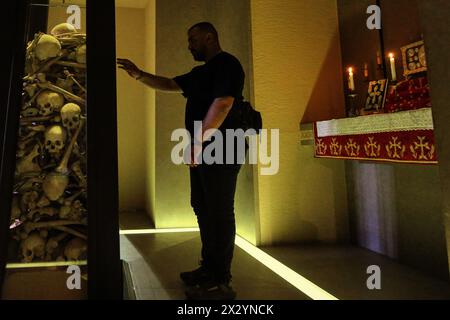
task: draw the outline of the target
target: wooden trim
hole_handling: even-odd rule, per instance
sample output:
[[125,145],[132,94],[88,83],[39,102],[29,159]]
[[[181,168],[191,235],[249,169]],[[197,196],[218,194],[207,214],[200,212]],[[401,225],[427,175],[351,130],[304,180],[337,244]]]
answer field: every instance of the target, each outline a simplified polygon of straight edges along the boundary
[[87,101],[88,163],[88,206],[89,214],[88,267],[88,293],[89,299],[122,299],[122,268],[119,249],[118,189],[117,127],[116,94],[115,20],[115,5],[114,0],[87,0]]

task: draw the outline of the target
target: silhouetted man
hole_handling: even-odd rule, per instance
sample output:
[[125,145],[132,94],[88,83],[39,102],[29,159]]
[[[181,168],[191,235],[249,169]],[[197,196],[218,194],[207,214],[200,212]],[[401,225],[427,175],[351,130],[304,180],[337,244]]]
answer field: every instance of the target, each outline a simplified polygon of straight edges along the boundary
[[[242,94],[245,75],[241,64],[235,57],[221,49],[217,32],[213,25],[207,22],[202,22],[191,27],[188,32],[189,49],[195,60],[205,62],[203,65],[195,67],[188,73],[171,79],[150,74],[139,69],[130,60],[118,59],[119,67],[127,71],[129,75],[150,87],[158,90],[182,93],[187,99],[185,115],[185,126],[193,138],[192,142],[190,172],[191,204],[197,217],[202,243],[200,268],[193,271],[180,273],[180,277],[190,287],[186,292],[189,299],[234,299],[236,294],[230,286],[231,276],[231,265],[233,254],[236,226],[235,228],[234,200],[237,178],[240,168],[239,164],[199,164],[199,158],[210,137],[204,133],[209,129],[218,129],[224,133],[226,128],[236,128],[229,114],[230,109],[238,107],[237,102],[243,99]],[[194,133],[194,121],[202,121],[202,129],[199,135]],[[227,151],[225,138],[223,152],[224,163]]]

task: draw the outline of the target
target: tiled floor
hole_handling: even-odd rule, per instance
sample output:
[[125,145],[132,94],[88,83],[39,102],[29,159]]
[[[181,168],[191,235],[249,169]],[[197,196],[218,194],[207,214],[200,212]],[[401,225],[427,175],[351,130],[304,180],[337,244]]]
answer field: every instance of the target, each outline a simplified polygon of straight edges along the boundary
[[[320,287],[340,299],[450,299],[450,283],[433,277],[420,271],[399,264],[388,258],[360,248],[348,246],[303,245],[299,246],[261,248],[266,252]],[[179,272],[196,268],[200,250],[200,241],[198,232],[189,232],[185,233],[170,233],[121,236],[121,249],[122,259],[129,262],[137,299],[153,300],[184,299],[184,286],[178,277]],[[233,286],[238,294],[238,299],[247,300],[296,300],[309,298],[304,294],[236,246],[232,269],[233,273]],[[152,228],[151,223],[147,218],[135,214],[122,219],[121,224],[122,229]],[[381,269],[381,290],[368,290],[366,284],[369,275],[365,272],[370,265],[378,265]]]
[[[187,233],[177,233],[121,236],[121,244],[122,258],[130,263],[131,270],[137,298],[146,300],[185,299],[184,292],[185,288],[178,276],[180,272],[196,268],[199,259],[200,241],[197,231]],[[280,299],[284,300],[299,299],[308,299],[305,295],[237,247],[233,263],[233,287],[238,293],[238,299],[253,300]]]
[[[412,299],[450,299],[450,283],[432,276],[423,272],[398,263],[386,257],[361,248],[349,246],[315,245],[304,245],[300,246],[292,246],[261,248],[268,254],[282,262],[314,283],[342,300],[369,299],[397,299],[401,300]],[[366,282],[369,276],[367,268],[373,265],[379,266],[381,273],[381,290],[368,290]]]

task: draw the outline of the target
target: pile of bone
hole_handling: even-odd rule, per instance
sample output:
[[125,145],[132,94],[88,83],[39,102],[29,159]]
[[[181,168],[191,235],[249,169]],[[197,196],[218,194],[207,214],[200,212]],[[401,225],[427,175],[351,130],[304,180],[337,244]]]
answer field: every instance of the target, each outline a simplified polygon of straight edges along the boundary
[[84,127],[86,120],[86,35],[77,32],[71,24],[63,23],[53,28],[50,34],[37,33],[27,47],[22,106],[16,158],[15,182],[11,216],[11,223],[13,252],[18,252],[18,257],[22,262],[45,261],[81,260],[86,258],[87,223],[86,194],[87,187],[86,172],[86,131]]

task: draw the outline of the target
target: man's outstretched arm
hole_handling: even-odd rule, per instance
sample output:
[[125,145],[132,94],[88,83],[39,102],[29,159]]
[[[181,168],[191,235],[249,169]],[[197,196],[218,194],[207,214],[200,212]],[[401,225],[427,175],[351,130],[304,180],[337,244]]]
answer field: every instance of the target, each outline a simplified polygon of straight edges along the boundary
[[171,92],[181,93],[182,91],[176,82],[172,79],[164,77],[154,75],[143,71],[138,68],[134,63],[127,59],[118,58],[117,61],[119,68],[125,70],[129,75],[135,79],[156,90]]

